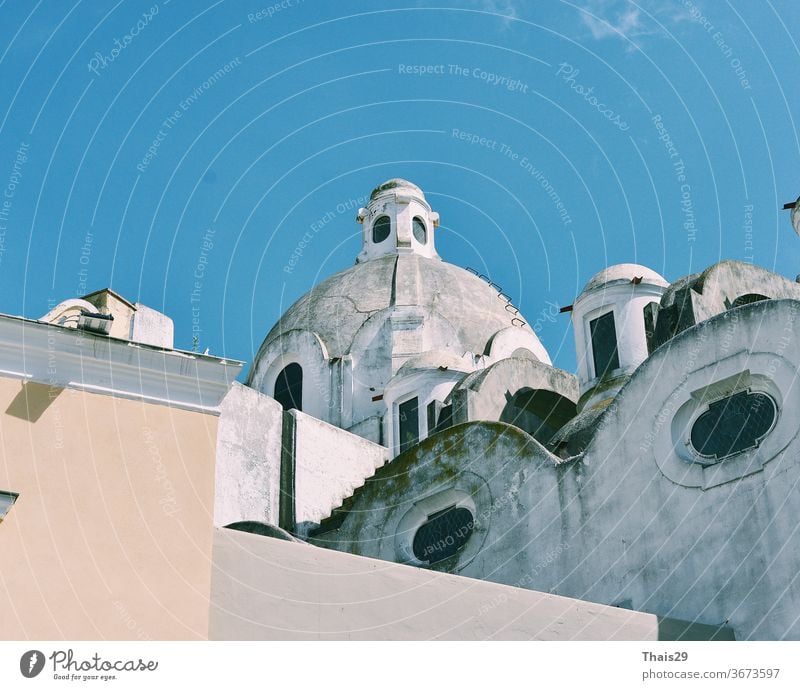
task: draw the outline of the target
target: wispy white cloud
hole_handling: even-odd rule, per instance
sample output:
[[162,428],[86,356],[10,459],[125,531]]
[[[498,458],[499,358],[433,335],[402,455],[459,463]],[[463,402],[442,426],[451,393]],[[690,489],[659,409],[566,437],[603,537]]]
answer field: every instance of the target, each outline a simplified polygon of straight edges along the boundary
[[626,41],[630,50],[634,50],[645,36],[664,35],[664,30],[659,25],[675,24],[692,19],[689,10],[683,5],[672,0],[588,0],[584,0],[584,8],[580,13],[581,21],[589,30],[591,37],[597,40],[616,39]]
[[643,29],[640,9],[630,6],[621,13],[608,12],[606,8],[598,7],[581,12],[582,21],[589,29],[594,39],[602,39],[610,37],[630,37],[639,35]]
[[512,20],[518,17],[517,6],[520,0],[469,0],[468,4],[476,9],[494,14],[501,15],[506,19],[501,20],[508,24]]

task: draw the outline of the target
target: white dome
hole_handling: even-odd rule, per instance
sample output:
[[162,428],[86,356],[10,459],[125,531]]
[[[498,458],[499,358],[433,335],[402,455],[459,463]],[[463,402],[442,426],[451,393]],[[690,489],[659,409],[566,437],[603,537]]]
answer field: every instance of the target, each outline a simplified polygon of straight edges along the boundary
[[582,290],[581,295],[615,282],[626,282],[630,283],[635,281],[666,288],[669,284],[665,278],[648,267],[638,264],[624,263],[607,267],[592,277]]
[[410,181],[400,178],[393,178],[375,187],[371,193],[370,200],[374,200],[380,196],[387,193],[401,193],[404,191],[425,198],[422,189]]
[[439,215],[431,210],[418,186],[401,179],[392,179],[376,187],[366,208],[359,210],[358,220],[362,225],[362,248],[354,266],[323,281],[291,306],[267,335],[253,363],[247,383],[271,396],[279,380],[283,384],[289,364],[294,364],[294,385],[300,389],[303,411],[347,429],[363,422],[376,429],[375,420],[383,417],[393,404],[385,390],[400,390],[391,383],[396,378],[415,386],[419,377],[407,375],[428,372],[425,395],[437,395],[440,402],[448,392],[438,387],[455,383],[449,378],[522,351],[548,365],[551,359],[535,333],[503,294],[484,280],[466,270],[442,261],[435,250],[435,232]]
[[404,255],[389,255],[358,264],[327,279],[315,287],[288,309],[268,334],[262,346],[262,351],[275,339],[292,330],[301,330],[316,333],[325,345],[329,358],[351,354],[351,348],[359,331],[377,312],[401,305],[413,305],[449,324],[457,340],[446,344],[450,352],[484,354],[493,336],[501,330],[514,326],[521,330],[541,348],[542,360],[550,361],[529,324],[515,326],[515,314],[506,309],[507,302],[486,282],[464,269],[438,260],[408,254]]

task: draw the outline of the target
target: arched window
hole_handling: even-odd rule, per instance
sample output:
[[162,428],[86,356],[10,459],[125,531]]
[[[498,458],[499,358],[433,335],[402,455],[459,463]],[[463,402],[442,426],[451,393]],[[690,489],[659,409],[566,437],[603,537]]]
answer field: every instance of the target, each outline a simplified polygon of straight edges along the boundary
[[420,561],[432,564],[440,561],[453,555],[466,544],[472,533],[474,526],[474,517],[468,508],[451,506],[445,509],[429,515],[427,521],[421,525],[414,536],[413,545],[414,556]]
[[711,464],[745,450],[757,447],[762,438],[772,429],[776,416],[776,405],[772,398],[764,393],[743,390],[709,404],[708,409],[697,418],[691,429],[691,443],[696,453],[707,461],[699,460],[700,464]]
[[293,409],[302,410],[302,396],[303,376],[302,367],[297,363],[290,363],[279,373],[274,386],[274,398],[283,406],[284,410],[289,410]]
[[372,241],[376,244],[383,242],[389,237],[391,226],[391,222],[389,217],[384,215],[376,219],[372,227]]
[[737,297],[732,303],[730,308],[734,308],[751,304],[757,302],[769,299],[768,297],[760,294],[754,293],[746,294]]
[[427,229],[424,220],[418,216],[413,218],[412,227],[413,235],[417,242],[424,245],[427,241]]

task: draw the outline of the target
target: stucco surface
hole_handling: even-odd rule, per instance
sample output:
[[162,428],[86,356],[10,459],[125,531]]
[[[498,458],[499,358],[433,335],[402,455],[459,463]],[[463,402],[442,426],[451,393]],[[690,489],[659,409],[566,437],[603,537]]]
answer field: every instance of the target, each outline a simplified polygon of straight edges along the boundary
[[[796,324],[800,303],[782,300],[762,302],[725,312],[681,334],[646,360],[604,415],[582,461],[570,465],[569,473],[579,482],[580,491],[572,493],[568,512],[574,521],[584,515],[576,506],[590,506],[585,515],[585,527],[576,531],[575,553],[582,556],[546,584],[566,594],[602,601],[631,600],[633,608],[708,622],[729,621],[739,639],[800,639],[800,538],[793,519],[800,507],[800,447],[798,443],[798,356]],[[726,379],[733,372],[745,370],[781,380],[784,397],[776,426],[756,450],[725,461],[707,471],[706,486],[692,486],[698,468],[675,457],[672,423],[681,404],[702,381]]]
[[140,303],[136,303],[136,310],[132,316],[130,337],[132,341],[170,349],[174,347],[174,325],[172,319],[160,312]]
[[294,483],[296,520],[302,532],[304,523],[317,523],[324,518],[381,466],[389,459],[389,449],[292,409],[289,414],[295,419],[294,466]]
[[281,446],[282,442],[282,407],[276,400],[235,382],[222,402],[218,428],[215,492],[214,525],[224,526],[233,522],[251,520],[279,524]]
[[[462,411],[457,417],[456,421],[480,420],[499,420],[503,410],[512,396],[523,389],[551,391],[563,397],[574,404],[578,399],[577,377],[567,372],[529,358],[517,357],[509,357],[491,365],[485,369],[472,373],[465,377],[454,387],[448,402],[456,402],[456,407]],[[466,400],[467,410],[463,410]]]
[[682,331],[729,309],[738,297],[749,294],[758,294],[773,299],[800,299],[800,285],[780,275],[758,266],[743,262],[728,260],[714,264],[701,273],[690,275],[675,281],[664,293],[658,310],[652,348],[662,345]]
[[221,640],[663,640],[666,624],[651,615],[578,601],[554,595],[498,585],[329,551],[309,546],[226,530],[215,530],[210,637]]
[[[438,495],[443,509],[461,494],[474,504],[475,527],[463,550],[435,566],[449,572],[712,625],[730,624],[739,639],[800,639],[800,539],[795,518],[800,510],[800,445],[797,325],[800,303],[788,300],[769,300],[727,311],[679,335],[644,362],[592,426],[594,431],[581,456],[562,463],[523,431],[503,424],[481,422],[465,423],[429,438],[382,469],[352,498],[340,527],[315,536],[315,543],[395,562],[403,559],[402,542],[420,525],[406,518],[421,503],[431,513]],[[706,469],[678,458],[674,425],[677,411],[694,400],[696,388],[713,384],[721,391],[743,377],[769,386],[780,407],[776,425],[757,448]]]
[[637,264],[626,263],[611,266],[602,270],[592,277],[583,288],[582,293],[585,293],[600,288],[613,282],[618,281],[630,283],[635,278],[641,278],[643,282],[665,287],[669,284],[664,277],[648,267]]
[[[290,307],[266,337],[264,347],[281,333],[294,329],[306,330],[317,333],[323,340],[331,357],[338,357],[348,353],[358,331],[372,314],[393,305],[415,305],[426,311],[435,312],[452,325],[458,341],[452,345],[455,350],[459,344],[463,351],[482,353],[490,339],[496,332],[511,325],[513,314],[505,309],[506,303],[489,284],[465,270],[442,261],[409,254],[376,258],[356,265],[325,280]],[[521,327],[535,337],[528,325]]]
[[0,639],[204,639],[207,635],[217,418],[211,415],[13,379],[0,378],[0,489],[17,492],[20,496],[0,526]]

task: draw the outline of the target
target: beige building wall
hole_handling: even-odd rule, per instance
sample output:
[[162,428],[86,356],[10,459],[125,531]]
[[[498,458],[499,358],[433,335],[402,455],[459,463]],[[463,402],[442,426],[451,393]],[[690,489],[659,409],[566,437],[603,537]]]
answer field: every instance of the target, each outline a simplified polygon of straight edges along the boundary
[[0,490],[17,492],[20,496],[0,526],[0,639],[202,639],[208,636],[208,617],[217,417],[211,414],[0,377]]

